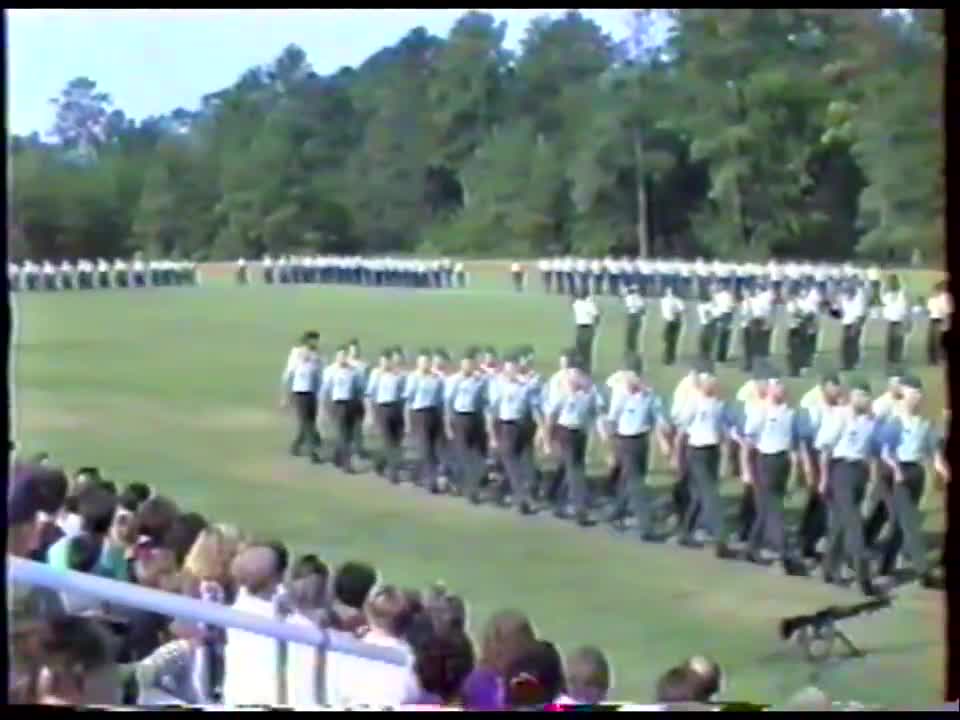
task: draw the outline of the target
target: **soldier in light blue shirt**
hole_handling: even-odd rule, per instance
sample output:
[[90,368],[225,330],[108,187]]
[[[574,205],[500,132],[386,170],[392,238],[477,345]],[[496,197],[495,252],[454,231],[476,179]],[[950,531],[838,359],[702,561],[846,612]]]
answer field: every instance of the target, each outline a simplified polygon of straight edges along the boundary
[[416,370],[408,375],[405,390],[406,414],[407,426],[411,428],[418,453],[417,465],[414,474],[414,481],[436,494],[441,491],[438,484],[439,470],[438,444],[443,428],[442,416],[444,383],[443,377],[433,371],[432,364],[432,351],[423,350],[418,354]]
[[520,348],[517,372],[518,376],[527,387],[530,398],[527,415],[522,428],[522,452],[525,458],[522,462],[529,463],[533,469],[534,477],[534,483],[530,490],[531,498],[540,484],[540,477],[535,460],[535,453],[536,439],[539,429],[543,424],[543,405],[544,383],[543,379],[533,366],[535,351],[532,345],[525,345]]
[[863,524],[860,509],[869,479],[874,473],[881,448],[882,426],[870,413],[870,387],[863,381],[851,383],[850,412],[844,413],[831,431],[819,439],[826,484],[823,488],[827,500],[829,519],[827,546],[822,568],[825,582],[834,583],[844,554],[852,561],[861,590],[867,595],[877,594],[872,582],[863,533]]
[[717,396],[718,384],[713,370],[705,366],[701,370],[698,380],[699,393],[681,409],[676,422],[677,430],[683,438],[678,446],[685,447],[692,500],[687,509],[687,515],[682,525],[680,543],[686,545],[693,545],[691,534],[695,528],[694,518],[699,516],[713,536],[717,557],[728,558],[733,556],[728,547],[724,515],[719,494],[719,468],[721,448],[736,426],[736,417],[731,407]]
[[528,436],[525,431],[527,420],[532,415],[535,398],[530,386],[518,372],[518,365],[521,358],[521,352],[508,354],[504,361],[503,370],[498,380],[490,385],[490,397],[488,416],[488,430],[492,448],[499,452],[510,488],[515,508],[522,514],[529,514],[533,511],[529,500],[535,477],[530,455],[524,451]]
[[883,431],[881,458],[890,469],[893,478],[892,497],[894,532],[883,548],[880,574],[889,576],[895,568],[897,557],[904,546],[913,568],[925,586],[932,586],[927,557],[927,546],[922,530],[922,519],[918,507],[924,491],[925,479],[925,465],[936,458],[939,438],[930,421],[918,414],[923,397],[922,385],[918,378],[908,376],[902,379],[903,396],[901,412],[891,416]]
[[[747,557],[752,562],[760,562],[758,553],[765,539],[769,538],[780,559],[785,571],[792,575],[805,575],[805,570],[794,553],[792,545],[787,538],[783,513],[784,499],[791,474],[797,466],[802,439],[806,433],[801,414],[786,403],[786,391],[781,379],[771,372],[766,378],[765,402],[748,406],[741,436],[743,477],[746,484],[753,486],[756,512],[749,535]],[[755,462],[750,462],[752,453],[755,453]]]
[[320,392],[321,399],[335,423],[337,431],[337,440],[334,452],[334,464],[345,472],[354,473],[352,464],[353,442],[355,435],[354,426],[357,420],[356,403],[362,400],[364,389],[359,375],[349,360],[347,346],[342,346],[337,349],[334,361],[324,372]]
[[403,406],[405,377],[399,366],[396,348],[387,348],[381,353],[378,367],[371,372],[366,390],[368,417],[373,418],[384,445],[383,456],[374,464],[378,474],[386,474],[391,483],[400,483],[400,474],[402,459],[402,447],[404,432],[404,417]]
[[[591,427],[603,420],[604,400],[584,369],[583,361],[578,356],[569,363],[568,390],[554,399],[547,413],[543,439],[546,453],[556,452],[559,456],[564,482],[568,489],[568,494],[573,503],[574,513],[579,524],[587,526],[590,522],[588,512],[588,489],[584,479],[586,449]],[[563,516],[563,507],[558,505],[556,515]]]
[[440,464],[439,486],[442,491],[446,490],[450,483],[450,479],[455,472],[456,460],[454,449],[445,431],[445,401],[452,388],[452,384],[456,373],[452,365],[449,353],[444,348],[438,348],[433,352],[432,365],[433,371],[441,377],[443,388],[443,396],[444,402],[441,407],[441,431],[438,441],[438,456]]
[[320,384],[320,368],[317,354],[318,332],[308,331],[302,337],[300,343],[291,350],[282,378],[284,393],[281,404],[285,407],[292,399],[298,422],[298,431],[290,449],[291,455],[298,456],[306,444],[308,457],[315,463],[321,462],[318,453],[320,445],[320,437],[317,431],[317,421],[318,411],[317,394]]
[[[352,412],[354,416],[352,422],[354,436],[351,442],[358,457],[365,458],[369,457],[364,445],[363,430],[366,412],[363,392],[361,392],[353,403]],[[362,390],[366,390],[370,371],[369,364],[362,359],[359,340],[353,338],[347,344],[348,363],[353,367]]]
[[641,358],[635,357],[629,362],[622,386],[613,399],[606,420],[615,445],[615,455],[621,471],[614,515],[619,519],[631,511],[637,520],[636,533],[643,540],[651,540],[651,507],[646,481],[649,465],[650,435],[655,432],[661,433],[661,444],[666,445],[666,439],[662,437],[665,420],[664,402],[642,378],[643,366]]
[[475,504],[479,502],[479,486],[484,474],[486,460],[483,451],[483,414],[487,401],[487,390],[489,379],[477,366],[477,349],[468,347],[461,359],[459,372],[452,375],[445,396],[445,428],[453,456],[453,479],[461,494]]

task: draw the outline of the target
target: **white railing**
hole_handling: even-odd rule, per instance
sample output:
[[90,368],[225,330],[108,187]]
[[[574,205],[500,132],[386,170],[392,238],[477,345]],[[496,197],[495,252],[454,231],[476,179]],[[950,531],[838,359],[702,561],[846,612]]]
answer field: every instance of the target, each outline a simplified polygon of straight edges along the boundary
[[[409,660],[399,651],[362,642],[346,634],[319,628],[295,625],[261,617],[222,605],[78,572],[61,570],[42,563],[8,556],[8,584],[38,586],[62,593],[83,595],[116,605],[141,609],[172,618],[244,631],[273,638],[283,645],[290,642],[314,646],[319,653],[336,652],[394,665],[403,665]],[[282,686],[279,675],[284,669],[278,666],[275,686]],[[321,677],[318,686],[325,687]],[[282,703],[284,698],[278,697],[277,702]]]

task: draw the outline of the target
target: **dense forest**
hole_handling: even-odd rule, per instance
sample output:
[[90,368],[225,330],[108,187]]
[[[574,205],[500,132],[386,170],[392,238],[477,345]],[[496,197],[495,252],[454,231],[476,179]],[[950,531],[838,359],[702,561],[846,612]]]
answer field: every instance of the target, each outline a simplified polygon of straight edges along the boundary
[[[465,13],[445,39],[417,27],[364,62],[324,77],[314,72],[304,49],[290,45],[269,65],[247,69],[233,85],[203,97],[201,107],[138,120],[129,119],[94,78],[75,78],[53,102],[49,134],[13,137],[10,249],[13,258],[118,257],[141,251],[148,257],[220,259],[290,253],[416,253],[481,256],[535,256],[560,252],[654,256],[860,258],[939,263],[944,245],[943,74],[943,11],[685,9],[633,12],[632,35],[619,44],[578,12],[531,22],[516,53],[504,48],[505,24],[482,12]],[[669,25],[665,43],[651,44],[652,29]]]

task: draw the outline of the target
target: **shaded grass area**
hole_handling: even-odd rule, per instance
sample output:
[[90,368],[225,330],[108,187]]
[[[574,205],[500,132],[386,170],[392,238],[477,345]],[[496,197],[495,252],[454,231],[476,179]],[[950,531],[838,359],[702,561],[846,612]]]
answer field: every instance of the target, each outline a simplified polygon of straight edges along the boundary
[[[346,477],[325,466],[313,467],[285,456],[293,420],[278,408],[280,371],[291,342],[305,327],[317,327],[326,347],[357,335],[371,353],[388,343],[411,348],[444,344],[453,352],[476,342],[503,348],[530,341],[538,348],[541,372],[551,372],[557,351],[571,343],[568,306],[564,299],[508,292],[506,274],[480,272],[472,291],[431,292],[305,287],[231,289],[215,283],[196,289],[19,297],[14,366],[17,436],[29,450],[44,449],[70,467],[96,463],[117,482],[145,481],[214,519],[239,523],[264,536],[283,538],[298,551],[314,551],[334,563],[353,558],[374,559],[391,581],[419,586],[439,578],[469,598],[474,629],[499,607],[515,606],[530,612],[542,633],[566,650],[589,641],[609,651],[616,670],[617,697],[644,701],[662,669],[697,651],[712,654],[728,668],[732,697],[775,702],[813,679],[812,670],[778,643],[776,619],[858,599],[856,593],[738,563],[716,561],[710,554],[658,545],[643,546],[601,528],[584,530],[541,516],[525,521],[508,512],[425,495],[407,486],[391,487],[369,475]],[[933,700],[941,695],[943,656],[941,595],[906,586],[899,592],[893,611],[848,623],[849,635],[871,653],[867,658],[838,664],[815,678],[827,692],[867,702],[886,703]],[[613,369],[621,353],[622,312],[614,301],[605,301],[597,364],[603,376]],[[647,331],[648,363],[655,386],[668,393],[684,370],[659,366],[659,325],[653,316]],[[930,532],[943,528],[943,496],[931,489],[924,500]],[[940,373],[920,370],[930,390],[930,416],[939,417],[943,383]],[[835,358],[839,336],[829,327],[821,344],[827,358]],[[745,378],[733,368],[724,368],[720,380],[732,392]],[[663,487],[668,480],[662,459],[655,459],[654,482]],[[910,357],[920,360],[921,328],[910,338]],[[879,364],[879,348],[867,351],[867,365]],[[809,387],[809,380],[790,383],[795,396]],[[724,487],[732,503],[740,490],[729,480]],[[694,332],[684,333],[685,352],[693,351]],[[600,454],[593,452],[593,473],[603,472]],[[869,375],[879,389],[883,378],[875,371]]]

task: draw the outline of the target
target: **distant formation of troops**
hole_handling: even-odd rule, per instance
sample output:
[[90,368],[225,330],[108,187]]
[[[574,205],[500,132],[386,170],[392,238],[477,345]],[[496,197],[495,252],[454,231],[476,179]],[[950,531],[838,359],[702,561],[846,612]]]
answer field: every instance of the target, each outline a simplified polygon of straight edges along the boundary
[[[263,283],[268,285],[281,284],[344,284],[374,287],[433,288],[466,288],[468,279],[464,264],[447,259],[421,260],[406,260],[382,257],[340,256],[283,256],[276,259],[266,255],[260,262]],[[241,257],[236,264],[236,279],[238,284],[244,285],[251,281],[247,261]]]
[[[903,555],[924,587],[940,587],[935,564],[929,562],[918,506],[929,466],[944,483],[951,477],[944,450],[945,426],[922,416],[923,389],[917,377],[891,376],[888,389],[875,400],[867,383],[827,374],[798,402],[789,397],[781,376],[768,362],[759,363],[735,399],[722,398],[711,362],[698,360],[668,400],[648,383],[641,358],[631,354],[605,383],[595,381],[574,349],[564,353],[553,376],[544,379],[533,368],[533,348],[524,346],[499,358],[492,348],[466,350],[455,364],[444,350],[420,350],[411,367],[399,347],[384,348],[372,366],[363,360],[356,340],[339,347],[330,361],[321,360],[316,332],[307,332],[289,354],[283,377],[283,402],[295,405],[299,426],[290,453],[323,463],[318,423],[325,425],[333,439],[332,463],[353,474],[357,457],[372,458],[377,472],[394,484],[408,480],[431,492],[458,494],[472,503],[492,502],[510,505],[525,516],[551,506],[555,515],[587,525],[606,521],[644,541],[660,541],[670,534],[682,545],[693,546],[711,540],[718,556],[766,564],[770,550],[788,574],[805,575],[819,565],[824,581],[841,584],[848,569],[866,595],[878,594],[875,577],[892,575]],[[666,505],[655,503],[646,480],[655,448],[667,459],[676,480]],[[738,529],[728,529],[718,492],[723,475],[735,477],[743,489]],[[797,532],[785,525],[783,507],[791,480],[803,488],[808,500]],[[587,448],[597,441],[609,458],[609,474],[596,484],[586,478]],[[374,429],[382,439],[382,451],[371,455],[364,446],[364,431]],[[404,438],[409,438],[417,455],[412,465],[404,461]],[[559,466],[549,473],[538,466],[537,450]],[[871,507],[865,517],[859,507],[869,491]],[[731,547],[735,535],[744,547],[738,555]],[[596,513],[604,495],[610,502],[605,512]],[[672,532],[662,532],[671,519]]]
[[20,264],[8,263],[8,281],[11,291],[48,291],[91,290],[98,289],[191,286],[200,284],[200,274],[196,263],[170,260],[145,260],[137,258],[130,261],[122,259],[108,260],[101,258],[97,260],[79,259],[75,263],[68,260],[57,263],[46,261],[38,264],[28,260]]

